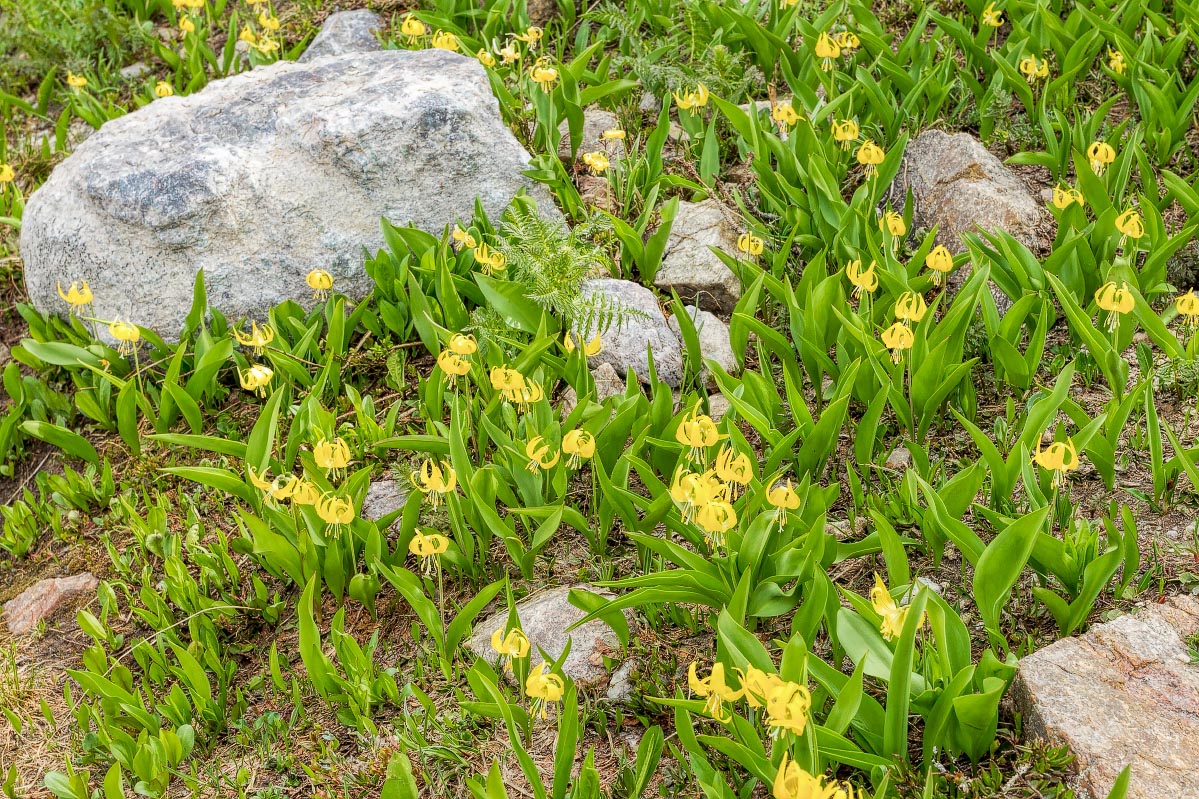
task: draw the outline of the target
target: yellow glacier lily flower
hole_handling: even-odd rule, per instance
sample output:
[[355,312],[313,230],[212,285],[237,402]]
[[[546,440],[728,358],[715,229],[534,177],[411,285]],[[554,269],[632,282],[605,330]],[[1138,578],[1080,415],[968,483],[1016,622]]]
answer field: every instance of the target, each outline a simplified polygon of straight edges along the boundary
[[880,576],[876,572],[875,577],[875,584],[870,593],[870,599],[873,609],[881,616],[881,632],[885,640],[891,641],[899,636],[902,631],[908,611],[907,607],[900,607],[896,604],[887,587]]
[[914,343],[914,336],[910,328],[905,323],[897,321],[881,334],[881,340],[885,347],[891,350],[893,363],[898,364],[902,358],[902,353],[912,347]]
[[480,49],[476,54],[477,59],[485,68],[493,68],[496,64],[496,58],[489,52],[485,49]]
[[437,358],[437,366],[449,377],[462,376],[468,374],[470,370],[470,362],[465,358],[447,349],[440,352]]
[[118,342],[118,354],[127,355],[133,352],[134,347],[141,338],[140,330],[136,325],[118,318],[108,325],[109,334]]
[[504,634],[502,628],[497,628],[493,633],[490,639],[491,648],[501,656],[513,658],[523,658],[529,654],[531,647],[529,640],[520,628],[513,628]]
[[427,34],[428,30],[424,23],[415,18],[412,14],[408,14],[404,18],[400,27],[400,32],[405,38],[406,42],[410,45],[414,45],[418,42],[420,38]]
[[568,455],[567,466],[572,469],[578,469],[584,460],[589,460],[594,456],[596,448],[596,439],[588,430],[576,429],[568,432],[563,436],[562,451]]
[[1052,204],[1059,210],[1064,210],[1074,202],[1081,206],[1085,204],[1083,196],[1079,190],[1069,187],[1062,186],[1060,183],[1054,186]]
[[606,154],[601,151],[596,151],[583,154],[581,161],[589,167],[593,174],[598,175],[606,171],[610,166],[610,162]]
[[162,98],[174,95],[174,90],[172,85],[165,81],[158,81],[155,86],[154,93],[157,98]]
[[1192,328],[1199,327],[1199,298],[1195,295],[1194,290],[1191,290],[1176,299],[1176,308],[1179,314],[1183,317],[1185,325]]
[[896,319],[908,323],[917,323],[921,321],[927,312],[927,306],[922,296],[914,291],[905,291],[898,297],[894,311]]
[[603,344],[601,336],[597,333],[590,341],[582,342],[582,338],[580,335],[578,344],[574,335],[568,332],[564,336],[563,344],[566,351],[570,353],[574,352],[581,344],[584,355],[588,357],[592,357],[599,354],[603,351]]
[[550,92],[553,86],[558,81],[558,73],[557,69],[553,67],[548,59],[543,58],[538,60],[536,64],[530,68],[530,77],[545,92]]
[[726,682],[724,665],[718,662],[713,665],[708,677],[699,678],[697,672],[697,664],[694,660],[688,668],[688,684],[692,692],[705,699],[704,712],[716,720],[725,723],[732,718],[725,710],[723,703],[736,701],[742,694],[742,690],[735,690]]
[[1040,59],[1034,55],[1028,55],[1021,59],[1019,63],[1019,71],[1024,74],[1027,80],[1032,83],[1039,79],[1048,77],[1049,71],[1047,59]]
[[1118,285],[1109,281],[1095,291],[1095,300],[1098,307],[1109,314],[1107,328],[1114,331],[1118,325],[1120,316],[1129,313],[1135,306],[1135,298],[1126,282]]
[[737,240],[737,248],[742,252],[753,257],[760,255],[763,251],[764,247],[764,243],[763,239],[748,232],[740,234]]
[[690,412],[682,419],[675,433],[676,440],[689,447],[689,458],[693,461],[701,461],[707,448],[713,446],[721,439],[728,436],[719,433],[715,423],[709,416],[699,413],[699,403],[697,402]]
[[807,723],[811,707],[811,696],[807,687],[793,682],[780,680],[771,687],[766,699],[767,724],[771,729],[771,738],[777,738],[783,733],[789,733],[796,736],[802,736]]
[[319,518],[331,527],[330,533],[334,538],[338,537],[341,526],[348,524],[354,520],[355,514],[353,504],[347,499],[331,494],[324,494],[315,502],[315,509]]
[[1002,11],[995,9],[995,5],[992,1],[985,8],[981,16],[981,22],[984,26],[996,28],[1002,26],[1003,22]]
[[906,224],[902,215],[894,211],[886,211],[880,218],[880,228],[884,231],[889,232],[891,236],[898,238],[904,236],[907,231]]
[[871,140],[867,138],[859,148],[856,155],[858,163],[864,166],[867,177],[870,177],[877,173],[877,167],[885,160],[885,152]]
[[456,35],[452,33],[439,30],[434,33],[431,40],[431,44],[433,48],[456,52],[460,49],[459,41]]
[[860,134],[860,130],[856,121],[849,119],[845,119],[831,123],[834,140],[841,144],[842,149],[849,150],[852,142],[856,140]]
[[447,461],[441,461],[440,465],[431,459],[425,459],[420,470],[411,472],[410,480],[414,487],[429,499],[431,507],[435,508],[439,506],[444,497],[454,491],[457,484],[456,473]]
[[743,487],[749,483],[753,477],[752,460],[744,453],[737,453],[735,449],[726,444],[718,452],[714,467],[717,477],[730,484],[730,495],[732,499],[736,499],[737,493],[736,486]]
[[334,282],[333,277],[328,271],[321,269],[313,269],[306,276],[306,282],[309,288],[314,289],[313,300],[323,300],[327,298]]
[[82,309],[90,305],[93,300],[93,294],[86,279],[81,285],[74,280],[64,294],[60,281],[57,285],[57,291],[60,297],[71,306],[72,312],[77,315],[81,313]]
[[1120,75],[1124,74],[1127,68],[1127,63],[1125,57],[1121,51],[1117,49],[1108,48],[1108,67],[1114,72]]
[[261,328],[253,321],[250,330],[247,334],[236,328],[232,329],[232,333],[236,341],[243,346],[251,347],[256,356],[261,356],[263,349],[273,341],[275,334],[271,326],[265,323]]
[[268,387],[273,377],[273,371],[268,367],[262,364],[254,364],[244,371],[238,368],[239,382],[243,389],[254,393],[261,397],[265,398]]
[[677,106],[682,110],[693,111],[699,108],[705,107],[709,98],[709,91],[703,83],[698,83],[694,90],[686,90],[681,95],[677,92],[673,95]]
[[533,715],[537,715],[539,710],[541,719],[547,718],[547,707],[549,703],[561,701],[565,690],[565,683],[560,675],[546,672],[548,665],[544,661],[531,669],[525,684],[525,693],[534,700]]
[[1137,240],[1143,237],[1145,232],[1143,221],[1139,214],[1133,209],[1128,209],[1116,218],[1115,223],[1115,228],[1125,236]]
[[1078,469],[1079,459],[1075,445],[1068,436],[1065,441],[1057,441],[1042,449],[1040,445],[1032,457],[1033,461],[1042,468],[1054,473],[1052,483],[1054,487],[1059,487],[1064,481],[1065,473]]
[[871,294],[878,286],[878,279],[875,269],[876,263],[871,261],[870,266],[865,271],[861,271],[861,262],[859,258],[848,262],[845,269],[847,278],[854,287],[853,295],[858,295],[864,292]]
[[561,450],[553,450],[549,443],[541,436],[537,436],[527,442],[525,449],[525,453],[528,458],[527,469],[534,474],[540,470],[551,468],[558,463],[561,455]]
[[835,40],[826,32],[821,32],[817,38],[815,45],[815,53],[817,57],[821,59],[821,69],[824,71],[829,71],[833,69],[833,60],[837,58],[841,55],[841,48]]
[[934,285],[940,286],[945,276],[953,270],[955,266],[953,256],[945,246],[937,244],[926,257],[925,266],[933,272],[933,279]]
[[1090,144],[1087,151],[1087,157],[1092,171],[1098,176],[1102,176],[1105,171],[1107,166],[1114,162],[1116,155],[1114,148],[1105,142],[1097,141]]

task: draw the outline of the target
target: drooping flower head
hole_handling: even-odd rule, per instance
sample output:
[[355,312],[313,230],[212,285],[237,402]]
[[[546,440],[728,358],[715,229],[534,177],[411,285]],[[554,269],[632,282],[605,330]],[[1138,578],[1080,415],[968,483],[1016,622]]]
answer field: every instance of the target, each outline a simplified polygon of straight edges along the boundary
[[912,347],[914,343],[914,336],[909,326],[902,322],[898,321],[881,333],[881,340],[884,346],[891,350],[891,356],[892,362],[898,364],[901,360],[904,352]]
[[1114,282],[1109,281],[1096,290],[1095,299],[1097,306],[1102,310],[1108,313],[1108,330],[1115,330],[1118,325],[1120,317],[1132,311],[1135,306],[1135,298],[1126,282],[1118,285]]
[[275,336],[273,328],[267,323],[260,327],[252,321],[250,330],[244,334],[238,327],[232,330],[233,336],[241,346],[251,347],[256,356],[261,356],[265,347],[273,341]]
[[324,494],[315,502],[315,509],[318,515],[326,524],[330,525],[330,534],[335,538],[339,536],[342,526],[347,525],[355,519],[355,513],[353,505],[348,499],[331,494]]
[[60,281],[57,285],[57,290],[60,298],[71,306],[71,314],[80,315],[85,308],[91,305],[93,301],[93,294],[87,281],[81,283],[73,281],[65,294]]
[[562,451],[568,456],[567,465],[569,469],[577,469],[581,466],[583,461],[591,459],[595,455],[596,445],[595,437],[588,431],[581,429],[575,429],[568,432],[563,436]]
[[764,242],[762,238],[747,232],[739,235],[737,242],[738,250],[752,257],[756,257],[762,253],[764,249]]
[[1058,184],[1053,188],[1053,195],[1052,204],[1059,210],[1064,210],[1074,202],[1081,206],[1084,205],[1084,198],[1080,191],[1076,189]]
[[885,152],[871,140],[867,138],[859,148],[856,155],[858,163],[864,166],[867,177],[871,177],[877,173],[877,168],[885,159]]
[[1087,156],[1091,169],[1097,176],[1101,176],[1105,171],[1107,166],[1114,162],[1116,155],[1114,148],[1105,142],[1097,141],[1090,144],[1087,151]]
[[454,491],[457,485],[456,474],[454,470],[447,461],[435,462],[430,457],[423,461],[421,468],[411,473],[410,478],[412,485],[428,499],[431,507],[435,508],[439,506],[446,496]]
[[564,681],[560,675],[547,672],[547,665],[544,661],[531,669],[525,684],[526,695],[533,699],[533,716],[539,715],[543,719],[547,718],[547,705],[558,702],[563,698],[565,690]]
[[693,111],[699,108],[706,106],[709,98],[709,91],[703,83],[698,83],[694,89],[684,90],[681,94],[677,92],[673,95],[677,106],[682,110]]
[[323,300],[327,298],[334,282],[333,277],[328,271],[321,269],[314,269],[307,274],[306,279],[307,285],[314,290],[313,300]]
[[909,290],[902,293],[897,299],[894,311],[896,319],[908,324],[919,323],[927,312],[927,306],[922,295]]
[[1078,469],[1079,459],[1075,445],[1068,436],[1065,441],[1056,441],[1043,449],[1039,443],[1037,451],[1033,454],[1032,459],[1039,466],[1053,473],[1052,485],[1059,488],[1064,481],[1065,473]]
[[724,708],[724,703],[736,701],[742,694],[741,689],[734,689],[727,683],[724,664],[718,662],[713,665],[708,676],[701,679],[697,673],[697,663],[693,661],[688,668],[688,685],[692,692],[705,699],[704,712],[717,721],[727,722],[731,717]]
[[946,275],[954,269],[954,260],[952,255],[944,245],[936,245],[926,257],[925,265],[933,274],[934,285],[941,285]]
[[1039,58],[1034,55],[1028,55],[1021,59],[1019,63],[1019,71],[1024,74],[1029,83],[1032,83],[1039,79],[1048,78],[1049,70],[1048,60]]
[[870,600],[873,608],[881,617],[881,632],[885,640],[893,640],[901,633],[907,616],[908,608],[898,606],[881,577],[876,572],[875,577],[875,584],[870,593]]
[[419,558],[423,571],[427,574],[431,574],[441,555],[447,551],[449,546],[449,539],[442,534],[433,532],[427,533],[417,530],[409,543],[409,552]]
[[835,141],[839,142],[843,150],[849,150],[853,141],[859,137],[860,131],[857,122],[851,119],[843,119],[832,123],[832,130]]
[[1194,290],[1189,290],[1187,293],[1180,296],[1176,299],[1176,308],[1179,314],[1183,317],[1184,323],[1187,327],[1194,328],[1199,327],[1199,298],[1195,295]]
[[141,336],[140,330],[136,325],[118,318],[108,325],[109,334],[118,342],[118,353],[123,356],[132,353]]
[[536,473],[541,470],[548,469],[557,464],[561,455],[561,450],[553,448],[542,436],[536,436],[527,442],[524,450],[528,460],[526,468],[532,473]]
[[682,419],[675,433],[676,440],[689,447],[688,457],[693,461],[700,462],[704,459],[707,448],[713,446],[721,439],[727,437],[719,432],[715,423],[709,416],[699,413],[699,403],[697,402],[690,412]]
[[601,151],[595,151],[583,154],[582,159],[583,163],[588,166],[593,174],[598,175],[606,171],[610,166],[610,161],[607,155]]
[[817,38],[815,45],[815,53],[817,57],[821,59],[821,69],[824,71],[829,71],[833,69],[833,65],[834,59],[838,58],[841,54],[841,48],[837,41],[826,32],[821,32]]
[[859,258],[846,263],[846,276],[854,287],[853,295],[858,295],[863,292],[870,294],[878,287],[878,277],[875,271],[876,262],[871,261],[870,265],[864,272],[861,268],[861,262]]
[[243,389],[254,393],[261,397],[265,397],[269,386],[273,378],[273,371],[264,364],[253,364],[246,370],[238,369],[239,382]]

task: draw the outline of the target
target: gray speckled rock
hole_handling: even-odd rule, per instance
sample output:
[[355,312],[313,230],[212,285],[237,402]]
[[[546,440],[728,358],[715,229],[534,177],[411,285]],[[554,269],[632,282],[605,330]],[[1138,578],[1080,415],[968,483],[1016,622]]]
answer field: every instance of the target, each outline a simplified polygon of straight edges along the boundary
[[1186,639],[1199,633],[1199,598],[1181,595],[1094,627],[1082,636],[1062,639],[1023,658],[1012,692],[1030,733],[1057,745],[1067,744],[1076,757],[1081,797],[1106,798],[1120,771],[1131,763],[1128,799],[1157,799],[1161,797],[1199,797],[1199,664],[1190,662]]
[[334,13],[325,19],[320,30],[297,61],[304,62],[327,56],[377,51],[382,49],[375,33],[384,27],[381,18],[375,13],[367,9],[356,9]]
[[[713,360],[728,373],[733,374],[738,370],[737,358],[732,348],[728,326],[712,313],[698,309],[694,306],[684,306],[685,310],[691,318],[696,331],[701,353],[704,360]],[[676,317],[672,316],[668,321],[670,328],[682,342],[681,326]],[[704,374],[707,370],[705,365]]]
[[654,279],[655,286],[667,293],[673,288],[684,302],[694,303],[705,310],[728,314],[732,312],[741,295],[741,282],[711,249],[715,247],[731,254],[736,254],[737,233],[726,216],[720,202],[710,199],[699,203],[681,202],[668,239],[661,265]]
[[380,217],[434,231],[472,214],[476,195],[490,215],[497,216],[520,189],[529,188],[547,216],[560,217],[548,194],[521,175],[530,157],[504,125],[483,68],[474,58],[434,49],[413,52],[396,50],[321,58],[307,64],[281,62],[212,83],[195,95],[166,97],[106,124],[54,170],[49,179],[28,201],[20,241],[29,296],[42,311],[64,311],[55,289],[56,281],[89,280],[101,319],[119,315],[173,338],[190,308],[194,275],[203,268],[210,304],[230,316],[263,318],[270,307],[288,298],[311,302],[304,276],[315,267],[332,272],[336,289],[356,298],[366,295],[373,283],[363,270],[363,252],[383,248]]
[[1032,197],[1022,180],[985,148],[979,140],[967,133],[949,134],[929,129],[908,143],[903,162],[889,193],[895,208],[902,206],[907,189],[911,188],[914,201],[913,227],[920,228],[938,227],[937,241],[956,253],[966,250],[960,236],[977,229],[1006,231],[1033,250],[1046,245],[1045,228],[1051,221],[1042,204]]
[[[583,293],[588,296],[598,293],[605,294],[613,306],[626,312],[599,329],[604,349],[590,360],[594,368],[607,362],[619,375],[624,375],[631,367],[639,379],[647,383],[649,379],[649,353],[651,349],[658,377],[672,387],[678,387],[682,383],[683,363],[679,340],[670,328],[653,292],[641,285],[630,281],[608,278],[587,280],[583,286]],[[589,341],[597,331],[593,329],[577,330],[573,332]]]
[[375,521],[405,506],[409,493],[408,486],[390,477],[382,477],[371,482],[364,498],[361,510],[362,517],[370,521]]
[[[585,584],[575,586],[554,588],[533,595],[515,605],[522,630],[531,642],[530,665],[535,666],[542,661],[539,648],[555,659],[561,656],[570,640],[570,652],[562,665],[562,672],[582,687],[593,686],[606,680],[609,674],[603,665],[603,657],[617,657],[621,649],[619,640],[610,626],[597,619],[568,632],[567,628],[587,615],[568,601],[571,588],[588,591],[610,599],[614,594]],[[475,654],[494,663],[498,656],[489,644],[493,632],[507,627],[508,613],[505,608],[474,627],[473,633],[466,645]]]
[[[623,395],[627,388],[624,376],[618,374],[610,363],[600,363],[591,372],[596,391],[593,401],[600,403],[612,396]],[[573,387],[568,386],[562,393],[561,408],[563,417],[567,416],[577,407],[578,397]]]
[[[612,164],[622,162],[625,156],[625,142],[617,139],[610,140],[602,138],[602,134],[609,129],[617,129],[621,127],[619,120],[614,113],[595,107],[584,108],[582,138],[576,155],[580,159],[585,152],[600,151],[605,153]],[[558,128],[561,137],[558,152],[560,158],[568,164],[571,159],[570,134],[568,121],[564,120]]]

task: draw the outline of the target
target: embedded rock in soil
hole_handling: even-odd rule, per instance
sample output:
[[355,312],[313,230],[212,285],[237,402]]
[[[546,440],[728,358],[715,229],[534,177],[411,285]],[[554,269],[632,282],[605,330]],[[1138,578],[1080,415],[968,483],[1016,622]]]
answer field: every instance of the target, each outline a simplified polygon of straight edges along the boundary
[[[1034,252],[1047,249],[1053,239],[1054,221],[1042,204],[1032,196],[1021,179],[985,148],[979,140],[967,133],[948,134],[937,129],[924,132],[908,144],[899,171],[888,192],[888,197],[896,210],[901,210],[910,187],[913,197],[913,229],[930,229],[937,227],[936,241],[957,254],[966,250],[962,235],[980,230],[1007,232]],[[971,273],[969,267],[961,267],[949,276],[948,287],[955,292]],[[1002,314],[1012,304],[996,287],[991,290]]]
[[375,33],[384,27],[383,22],[379,15],[367,9],[356,9],[334,13],[326,18],[320,30],[297,61],[308,62],[321,57],[376,51],[383,49]]
[[590,359],[593,369],[605,363],[611,366],[618,375],[625,375],[630,367],[641,381],[649,382],[649,361],[651,352],[658,377],[672,387],[678,387],[682,381],[683,371],[682,354],[677,336],[672,331],[652,291],[634,282],[609,278],[586,280],[581,290],[586,297],[600,295],[606,307],[614,312],[614,318],[594,321],[585,329],[573,329],[573,333],[588,341],[598,333],[602,336],[603,351]]
[[3,605],[3,615],[11,635],[22,635],[34,630],[41,621],[50,618],[62,608],[73,602],[80,603],[94,596],[99,580],[88,571],[70,577],[42,579]]
[[1056,745],[1066,744],[1076,756],[1079,783],[1085,795],[1100,799],[1107,796],[1122,768],[1132,764],[1128,798],[1199,797],[1199,664],[1191,662],[1187,640],[1199,633],[1199,598],[1181,595],[1096,626],[1084,635],[1060,640],[1022,659],[1012,694],[1024,714],[1027,731]]
[[361,511],[362,517],[370,521],[376,521],[391,513],[404,507],[410,491],[407,486],[392,478],[382,478],[371,482],[364,498]]
[[901,207],[908,189],[912,190],[914,203],[913,227],[930,229],[938,225],[937,241],[956,253],[966,251],[961,235],[978,230],[1004,230],[1033,250],[1044,248],[1052,241],[1050,217],[1041,203],[1034,199],[1021,179],[985,148],[979,140],[967,133],[950,134],[937,130],[928,130],[909,143],[898,173],[889,190],[889,197],[897,210]]
[[732,312],[741,295],[741,282],[732,271],[713,251],[713,247],[731,254],[736,254],[737,233],[727,218],[719,202],[710,199],[699,203],[681,202],[666,245],[662,263],[655,277],[655,286],[667,293],[673,288],[684,302],[693,303],[705,310],[728,314]]
[[475,59],[437,49],[418,51],[392,50],[321,58],[305,64],[281,62],[211,83],[195,95],[166,97],[106,124],[60,164],[27,202],[20,239],[28,292],[38,309],[62,313],[66,307],[56,294],[56,282],[89,281],[97,318],[122,317],[176,337],[191,306],[195,274],[203,269],[209,303],[229,316],[263,319],[270,308],[285,299],[313,302],[305,277],[315,267],[333,273],[335,290],[359,299],[374,285],[363,269],[363,253],[384,247],[380,218],[438,233],[457,220],[472,218],[476,196],[495,219],[520,189],[529,189],[547,217],[561,218],[548,194],[522,175],[530,157],[504,125],[483,68]]
[[[601,403],[609,397],[623,395],[627,388],[625,378],[617,373],[610,363],[601,363],[590,371],[595,385],[595,391],[594,402]],[[578,397],[573,387],[568,387],[562,392],[562,415],[564,419],[577,407]]]
[[[738,370],[738,362],[732,347],[728,326],[712,313],[698,309],[694,306],[684,306],[695,327],[701,355],[704,360],[713,360],[726,372],[732,374]],[[670,328],[683,344],[681,326],[676,317],[672,316],[668,321]],[[703,374],[707,375],[707,365],[703,366]]]
[[[595,107],[589,107],[583,111],[583,125],[581,142],[575,154],[576,159],[581,159],[586,152],[604,152],[613,166],[625,159],[625,142],[618,139],[605,139],[601,136],[605,131],[620,128],[620,122],[614,113]],[[565,119],[559,127],[560,141],[558,152],[560,159],[568,165],[571,161],[571,144],[569,124]]]
[[[571,678],[581,687],[595,686],[608,678],[608,673],[603,664],[603,657],[617,657],[621,652],[620,642],[612,628],[601,620],[594,620],[568,631],[570,626],[585,617],[586,613],[570,603],[569,596],[572,589],[586,591],[610,599],[615,595],[585,584],[551,589],[533,595],[518,603],[516,609],[522,630],[530,642],[530,665],[535,666],[543,660],[538,649],[543,649],[553,660],[559,658],[570,640],[570,652],[562,665],[562,673]],[[467,646],[474,653],[493,663],[499,658],[489,643],[495,630],[507,631],[508,611],[503,609],[476,626]]]

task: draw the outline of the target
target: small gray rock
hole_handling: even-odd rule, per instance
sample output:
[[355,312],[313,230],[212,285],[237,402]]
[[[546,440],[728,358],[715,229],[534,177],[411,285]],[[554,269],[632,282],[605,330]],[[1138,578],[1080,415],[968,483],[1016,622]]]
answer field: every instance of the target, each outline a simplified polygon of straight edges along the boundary
[[[601,403],[610,397],[623,395],[626,390],[625,378],[617,373],[610,363],[600,363],[590,371],[597,391],[594,402]],[[568,386],[562,393],[562,415],[567,417],[577,406],[578,398],[574,388]]]
[[417,51],[393,50],[321,58],[305,64],[280,62],[211,83],[196,94],[163,98],[106,124],[62,162],[27,202],[20,239],[28,295],[43,312],[63,312],[55,284],[87,279],[94,291],[94,314],[101,319],[127,318],[173,340],[190,310],[196,273],[203,269],[209,303],[232,319],[247,317],[262,320],[273,306],[286,299],[312,304],[306,274],[316,267],[332,273],[336,290],[356,299],[366,295],[374,284],[363,268],[363,254],[384,248],[380,217],[433,232],[473,215],[476,197],[494,220],[522,188],[530,191],[547,217],[561,219],[548,193],[521,174],[530,158],[503,122],[484,69],[476,59],[436,49]]
[[[611,628],[598,618],[568,632],[567,628],[588,615],[568,602],[571,588],[583,590],[613,599],[613,594],[586,584],[571,587],[558,587],[535,594],[518,603],[515,609],[523,631],[531,643],[530,665],[535,666],[543,661],[538,649],[543,649],[551,658],[558,659],[570,641],[570,652],[562,666],[562,672],[582,687],[595,686],[609,675],[603,665],[603,657],[614,657],[620,654],[620,642]],[[471,651],[493,663],[498,660],[498,655],[490,646],[491,635],[497,630],[505,630],[509,615],[505,608],[476,626],[467,646]]]
[[375,13],[367,9],[357,9],[334,13],[326,19],[318,33],[301,56],[297,60],[302,63],[328,56],[377,51],[382,49],[376,33],[384,28],[382,19]]
[[386,477],[372,481],[364,498],[361,512],[364,519],[374,522],[403,507],[407,500],[409,493],[408,487],[402,483],[389,477]]
[[[608,111],[592,106],[584,110],[582,138],[575,158],[581,158],[583,154],[597,151],[605,153],[613,165],[622,162],[625,156],[625,142],[617,139],[603,139],[602,134],[607,130],[621,128],[620,123],[616,115]],[[569,125],[565,119],[559,127],[561,138],[558,151],[559,158],[565,163],[571,163],[571,145]]]
[[661,110],[661,99],[657,96],[649,92],[643,92],[639,102],[639,111],[644,114],[658,114]]
[[138,61],[119,69],[119,77],[129,80],[136,80],[152,72],[151,68],[142,61]]
[[[733,374],[738,370],[738,361],[732,348],[728,326],[712,313],[698,309],[694,306],[684,306],[685,310],[691,318],[695,327],[702,357],[705,361],[713,360],[726,372]],[[667,320],[670,327],[682,343],[682,333],[680,324],[675,316]],[[706,376],[707,370],[705,365],[703,372]]]
[[632,680],[635,664],[633,660],[628,660],[620,664],[611,676],[606,696],[609,701],[620,702],[628,701],[633,695],[634,686]]
[[1081,636],[1062,639],[1023,658],[1011,694],[1024,715],[1026,731],[1054,745],[1067,745],[1075,756],[1082,797],[1106,798],[1122,768],[1132,765],[1128,799],[1195,796],[1199,780],[1199,666],[1191,663],[1186,641],[1199,632],[1199,598],[1179,595],[1094,627]]
[[48,619],[69,603],[82,604],[82,600],[93,597],[100,581],[88,571],[68,577],[42,579],[3,605],[4,617],[11,635],[22,635],[33,631],[41,621]]
[[681,202],[665,248],[663,260],[654,280],[655,286],[666,293],[674,289],[683,301],[696,304],[702,309],[727,314],[732,312],[741,295],[740,280],[711,249],[716,248],[731,254],[735,254],[738,234],[730,224],[719,202],[709,199],[699,203]]
[[709,409],[708,414],[715,422],[719,422],[729,410],[731,405],[728,399],[722,393],[716,393],[708,396],[708,405]]
[[631,281],[608,278],[586,280],[582,289],[585,296],[603,294],[619,315],[600,329],[573,330],[574,334],[589,340],[600,333],[604,349],[590,360],[595,368],[606,363],[619,375],[625,374],[630,367],[641,381],[649,382],[649,354],[651,350],[658,377],[672,387],[681,385],[683,372],[682,354],[677,336],[672,332],[654,294],[647,288]]
[[911,466],[912,460],[911,452],[906,448],[901,446],[894,449],[888,457],[885,463],[886,468],[898,471],[906,469]]

